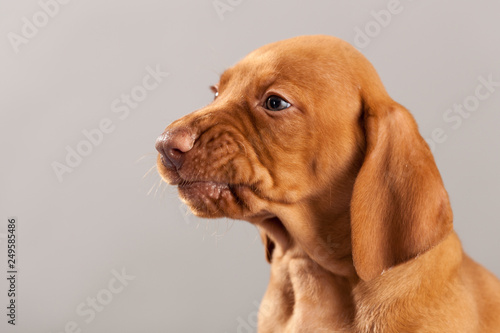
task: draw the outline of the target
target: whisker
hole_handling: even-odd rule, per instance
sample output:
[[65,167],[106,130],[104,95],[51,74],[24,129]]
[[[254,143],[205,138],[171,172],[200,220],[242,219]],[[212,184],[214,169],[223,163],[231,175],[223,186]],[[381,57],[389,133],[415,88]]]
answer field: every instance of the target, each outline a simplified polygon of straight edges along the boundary
[[154,183],[148,192],[147,195],[148,197],[150,195],[156,185],[156,183]]
[[137,163],[146,158],[147,157],[151,157],[151,155],[155,155],[158,153],[154,152],[150,152],[152,153],[147,153],[138,158],[135,162],[136,163]]
[[153,169],[156,168],[156,164],[154,164],[144,175],[142,178],[144,179],[148,174],[150,174]]
[[169,186],[164,186],[164,187],[160,195],[161,200],[162,199],[165,198],[165,193],[168,187]]
[[259,237],[259,233],[257,233],[253,241],[254,245],[255,243]]
[[231,219],[225,219],[229,222],[228,223],[226,226],[226,232],[229,232],[232,228],[234,225],[234,223],[235,221]]
[[161,186],[163,182],[163,181],[160,177],[160,179],[156,188],[154,196],[156,199],[156,195],[158,191],[158,190]]
[[205,228],[203,234],[202,240],[204,241],[206,236],[209,225],[208,225],[207,221],[205,221],[206,225],[205,223]]
[[213,233],[212,234],[213,236],[217,236],[219,229],[219,220],[217,219],[215,223],[215,229]]

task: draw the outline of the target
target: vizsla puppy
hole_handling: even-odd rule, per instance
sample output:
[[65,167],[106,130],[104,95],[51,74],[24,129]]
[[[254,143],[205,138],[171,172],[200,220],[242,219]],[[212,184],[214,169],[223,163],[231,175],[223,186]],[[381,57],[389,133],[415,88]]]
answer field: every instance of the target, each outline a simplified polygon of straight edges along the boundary
[[267,45],[251,53],[238,64],[224,72],[214,89],[215,99],[211,104],[172,123],[158,139],[158,170],[167,183],[178,186],[180,196],[197,216],[212,218],[224,216],[248,221],[259,227],[271,267],[270,284],[262,301],[259,316],[259,332],[411,332],[500,333],[500,281],[464,253],[452,224],[453,218],[448,196],[429,148],[419,133],[414,119],[406,109],[390,98],[372,65],[355,49],[344,41],[328,36],[303,36]]

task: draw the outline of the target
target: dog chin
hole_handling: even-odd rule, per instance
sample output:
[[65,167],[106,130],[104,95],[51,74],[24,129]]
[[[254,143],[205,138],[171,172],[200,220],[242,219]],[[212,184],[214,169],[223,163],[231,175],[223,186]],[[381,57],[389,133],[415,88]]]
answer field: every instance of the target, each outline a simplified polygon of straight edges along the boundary
[[237,198],[231,185],[225,183],[221,183],[209,181],[200,181],[196,182],[179,184],[178,188],[181,199],[187,204],[196,216],[207,218],[217,218],[224,217],[237,218],[241,213],[242,209],[240,200]]

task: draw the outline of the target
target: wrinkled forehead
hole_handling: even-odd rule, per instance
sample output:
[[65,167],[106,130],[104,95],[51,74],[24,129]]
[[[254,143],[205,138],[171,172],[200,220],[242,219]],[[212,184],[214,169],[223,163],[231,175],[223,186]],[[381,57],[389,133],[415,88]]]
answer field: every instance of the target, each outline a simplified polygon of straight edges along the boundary
[[280,59],[274,51],[261,52],[260,50],[256,50],[248,55],[235,65],[227,70],[221,75],[219,83],[221,87],[230,85],[236,83],[241,86],[246,86],[250,85],[255,86],[269,85],[279,79],[281,80],[285,80],[286,73],[283,69],[283,59]]
[[250,53],[238,63],[224,72],[221,77],[219,83],[221,87],[236,82],[245,86],[264,86],[274,84],[295,86],[306,91],[314,87],[317,91],[319,87],[330,87],[336,84],[344,84],[349,81],[345,78],[350,75],[349,67],[341,53],[330,45],[324,47],[320,45],[280,43],[274,43],[258,49]]

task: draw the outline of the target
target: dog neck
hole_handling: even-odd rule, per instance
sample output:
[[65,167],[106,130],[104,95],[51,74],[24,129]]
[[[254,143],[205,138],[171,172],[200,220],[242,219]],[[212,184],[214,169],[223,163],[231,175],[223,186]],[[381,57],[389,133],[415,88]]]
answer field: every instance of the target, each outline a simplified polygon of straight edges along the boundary
[[353,290],[359,281],[352,259],[350,208],[350,199],[355,178],[354,173],[336,181],[325,193],[318,193],[292,205],[273,205],[271,216],[251,221],[259,227],[266,247],[267,257],[271,264],[271,275],[269,285],[259,311],[259,332],[290,332],[292,328],[299,332],[324,332],[342,331],[352,326],[356,311],[353,295]]
[[[283,251],[283,247],[277,246],[273,253],[270,282],[259,311],[259,332],[288,332],[292,328],[299,332],[341,331],[346,332],[402,332],[405,328],[399,326],[403,321],[401,316],[410,317],[420,309],[413,308],[411,302],[407,303],[407,295],[417,298],[428,297],[431,290],[444,294],[436,298],[446,299],[446,289],[436,287],[444,284],[459,267],[462,260],[462,247],[454,231],[441,243],[434,248],[416,258],[390,269],[371,281],[362,281],[355,275],[345,275],[333,273],[328,269],[317,263],[301,248],[295,244]],[[399,288],[382,288],[379,286],[395,286]],[[431,308],[427,317],[433,317]],[[364,323],[358,328],[358,323]]]
[[[349,200],[340,201],[329,195],[321,195],[316,198],[312,198],[299,204],[274,206],[273,217],[264,218],[255,223],[259,228],[263,237],[268,237],[272,243],[272,248],[280,251],[284,257],[290,251],[293,258],[299,254],[317,264],[327,271],[336,275],[351,278],[357,277],[352,258],[352,253]],[[267,250],[269,255],[269,244],[266,244]]]
[[[351,326],[355,315],[355,309],[352,291],[359,280],[352,261],[348,204],[338,203],[330,206],[324,200],[331,202],[327,196],[322,200],[311,200],[309,204],[296,205],[278,210],[279,221],[270,218],[265,222],[258,224],[264,239],[269,238],[265,243],[271,265],[271,275],[269,285],[259,311],[259,332],[288,332],[292,327],[299,332],[339,331]],[[314,223],[309,219],[331,219],[330,223]],[[326,226],[327,230],[314,230],[312,226]],[[278,322],[281,329],[276,328]]]
[[336,275],[328,271],[316,263],[301,249],[295,246],[283,252],[281,247],[276,248],[272,258],[270,282],[266,293],[262,301],[259,311],[259,332],[287,332],[291,331],[302,332],[333,332],[350,326],[354,320],[355,310],[351,291],[355,282],[346,277]]

